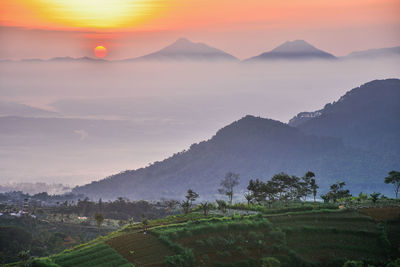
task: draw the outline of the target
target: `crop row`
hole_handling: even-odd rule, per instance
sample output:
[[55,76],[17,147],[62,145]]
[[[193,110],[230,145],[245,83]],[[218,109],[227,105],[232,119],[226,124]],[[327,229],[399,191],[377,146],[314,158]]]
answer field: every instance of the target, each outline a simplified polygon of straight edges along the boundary
[[55,262],[63,267],[68,267],[72,266],[77,267],[94,266],[98,267],[103,266],[109,266],[107,267],[116,266],[133,266],[112,248],[106,244],[102,243],[86,248],[76,251],[71,252],[66,254],[62,254],[53,258]]
[[54,257],[54,260],[61,263],[72,259],[78,257],[86,256],[100,252],[109,248],[110,247],[103,243],[99,244],[98,244],[91,246],[82,248],[82,249],[74,251],[63,253],[60,254]]

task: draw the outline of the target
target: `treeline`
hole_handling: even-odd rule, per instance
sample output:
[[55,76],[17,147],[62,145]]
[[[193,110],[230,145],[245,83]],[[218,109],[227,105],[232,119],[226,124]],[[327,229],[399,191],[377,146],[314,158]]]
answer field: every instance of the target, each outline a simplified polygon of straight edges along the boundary
[[277,200],[287,202],[287,201],[300,200],[306,201],[306,200],[311,194],[316,201],[317,189],[320,187],[316,184],[315,175],[313,172],[307,172],[304,176],[300,178],[296,176],[287,174],[282,172],[273,176],[269,181],[265,182],[258,180],[260,179],[253,180],[251,179],[247,188],[250,192],[244,195],[248,203],[253,202],[261,203],[266,202],[270,204]]
[[[270,207],[275,203],[280,203],[287,204],[290,202],[305,202],[311,198],[316,202],[319,186],[316,181],[314,172],[309,171],[303,175],[305,176],[299,177],[282,172],[275,175],[270,179],[265,182],[259,179],[251,179],[247,187],[247,192],[243,195],[247,202],[247,207],[251,204],[264,205]],[[370,199],[374,204],[380,199],[387,199],[389,198],[378,192],[374,192],[368,195],[361,192],[357,197],[353,197],[349,189],[345,189],[346,183],[339,181],[330,186],[329,191],[325,194],[319,195],[324,203],[330,203],[360,201]],[[231,207],[234,194],[234,189],[239,183],[239,174],[228,172],[221,181],[218,191],[221,195],[228,197],[228,204],[226,201],[217,199],[215,202],[220,210],[226,210],[230,204]],[[392,170],[384,179],[384,183],[388,184],[393,186],[394,192],[397,200],[400,188],[400,172]],[[186,200],[180,203],[185,214],[192,210],[193,204],[200,195],[190,188],[185,196]],[[212,209],[216,207],[215,203],[203,202],[197,208],[203,210],[206,216],[211,208]]]
[[[284,202],[293,201],[304,201],[304,202],[312,196],[315,203],[319,187],[316,182],[314,173],[309,171],[303,177],[299,177],[282,172],[273,176],[270,180],[264,182],[258,179],[255,180],[251,179],[247,187],[248,191],[244,196],[249,204],[254,202],[259,204],[264,203],[270,204],[276,201]],[[321,199],[326,203],[335,203],[339,201],[348,201],[354,198],[350,192],[350,190],[345,188],[346,184],[345,182],[338,181],[330,186],[329,191],[325,194],[320,195]],[[394,186],[393,187],[396,199],[397,199],[400,187],[400,172],[396,171],[391,171],[384,179],[384,183]],[[378,192],[374,192],[368,195],[361,192],[358,198],[361,199],[371,199],[374,203],[379,199],[377,198],[387,199],[387,197]],[[232,191],[229,196],[232,200]],[[224,180],[220,183],[224,185]]]
[[18,205],[28,201],[30,205],[35,206],[51,206],[58,205],[61,203],[66,201],[70,203],[74,203],[79,199],[83,199],[86,197],[80,193],[79,195],[71,193],[67,193],[59,195],[51,195],[46,192],[37,193],[32,195],[21,191],[12,191],[8,192],[0,193],[0,202]]
[[61,213],[65,215],[72,214],[77,214],[80,216],[91,217],[95,217],[96,214],[102,214],[106,219],[125,220],[130,220],[139,221],[144,216],[150,219],[154,219],[163,217],[169,214],[170,210],[165,202],[159,202],[154,204],[146,201],[131,201],[121,197],[114,201],[103,202],[100,198],[98,202],[91,201],[87,198],[80,200],[80,199],[73,205],[66,202],[62,203],[58,206],[53,208],[53,212]]

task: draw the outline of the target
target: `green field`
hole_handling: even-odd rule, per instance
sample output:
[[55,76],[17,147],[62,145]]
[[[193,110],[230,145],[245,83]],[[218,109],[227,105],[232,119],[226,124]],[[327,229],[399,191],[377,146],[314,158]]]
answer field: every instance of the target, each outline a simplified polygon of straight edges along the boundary
[[[254,215],[242,215],[224,216],[220,214],[205,216],[198,212],[178,215],[150,221],[148,230],[145,234],[141,223],[125,227],[106,236],[43,260],[57,264],[53,266],[94,266],[125,266],[263,266],[268,261],[279,261],[282,266],[342,266],[346,260],[361,260],[373,266],[386,266],[386,263],[398,257],[400,241],[400,207],[389,211],[384,209],[364,210],[360,211],[354,210],[322,209],[318,210],[288,211],[284,209],[268,213],[261,213]],[[368,216],[368,211],[374,218]],[[39,266],[52,266],[48,264]]]
[[174,254],[174,252],[168,248],[154,236],[149,234],[145,234],[141,232],[136,233],[132,233],[119,236],[108,241],[107,243],[119,253],[124,257],[137,266],[163,266],[164,261],[166,256],[170,256]]
[[55,263],[62,267],[85,267],[89,266],[104,267],[128,267],[133,265],[107,244],[103,242],[99,242],[93,245],[85,246],[76,250],[63,252],[51,258]]

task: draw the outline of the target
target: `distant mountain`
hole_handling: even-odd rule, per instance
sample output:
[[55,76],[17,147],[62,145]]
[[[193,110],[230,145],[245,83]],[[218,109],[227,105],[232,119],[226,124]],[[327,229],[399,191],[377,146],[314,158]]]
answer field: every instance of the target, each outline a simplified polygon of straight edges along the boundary
[[20,62],[86,62],[107,62],[107,60],[97,58],[87,57],[80,57],[76,58],[68,56],[64,56],[66,57],[56,57],[48,59],[30,58],[20,60]]
[[382,48],[376,49],[372,49],[361,51],[356,51],[351,53],[343,58],[346,59],[365,59],[378,58],[385,57],[400,56],[400,46],[396,46],[398,47]]
[[235,61],[239,59],[221,50],[214,48],[202,43],[195,43],[185,38],[181,38],[176,41],[170,45],[156,52],[143,56],[136,58],[124,60],[125,61]]
[[75,193],[82,193],[94,198],[114,198],[121,196],[137,199],[157,199],[161,197],[182,197],[188,188],[192,188],[206,198],[215,198],[220,180],[227,171],[238,172],[241,176],[240,190],[245,190],[250,178],[269,179],[273,174],[283,171],[300,176],[310,169],[316,173],[322,192],[327,190],[329,185],[338,180],[344,180],[355,193],[378,191],[391,194],[391,188],[383,183],[383,179],[390,170],[398,168],[400,160],[400,127],[398,119],[400,115],[400,106],[397,102],[400,98],[400,80],[391,79],[371,82],[350,91],[336,102],[328,105],[318,113],[305,116],[307,120],[297,119],[291,121],[292,126],[276,121],[251,116],[247,116],[219,130],[216,135],[209,140],[191,146],[189,150],[178,153],[161,162],[157,162],[148,167],[136,170],[126,171],[75,189]]
[[23,104],[16,103],[12,102],[0,101],[0,117],[5,116],[10,116],[31,117],[43,117],[54,116],[58,114],[55,112],[33,107]]
[[0,185],[0,193],[9,192],[22,191],[23,193],[27,193],[32,195],[44,192],[46,192],[51,195],[56,194],[62,194],[67,193],[71,191],[71,189],[68,185],[58,184],[53,184],[39,183],[41,182],[35,183],[29,183],[26,182],[22,183],[11,183]]
[[98,62],[106,62],[106,60],[97,58],[87,57],[80,57],[76,58],[70,57],[66,56],[68,57],[58,57],[52,58],[46,61],[56,61],[60,62],[77,61],[81,61]]
[[385,159],[396,160],[397,164],[392,165],[392,168],[397,168],[400,160],[400,79],[390,79],[386,80],[377,80],[365,84],[348,92],[336,102],[327,105],[321,110],[314,112],[301,113],[288,122],[291,126],[295,126],[303,132],[307,134],[340,138],[346,145],[356,147],[376,153]]
[[337,58],[333,55],[323,51],[316,48],[310,44],[303,40],[296,40],[294,41],[288,41],[268,52],[263,53],[257,56],[245,60],[245,62],[270,61],[268,60],[316,60],[314,59],[323,60],[332,60]]

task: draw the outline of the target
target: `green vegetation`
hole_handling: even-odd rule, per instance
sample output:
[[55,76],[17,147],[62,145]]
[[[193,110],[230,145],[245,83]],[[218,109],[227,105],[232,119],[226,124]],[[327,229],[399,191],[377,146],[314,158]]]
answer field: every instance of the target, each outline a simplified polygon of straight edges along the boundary
[[125,258],[135,265],[138,266],[151,265],[162,264],[164,261],[166,256],[171,256],[175,254],[160,241],[154,236],[149,234],[145,234],[141,232],[133,232],[129,233],[115,237],[107,241],[107,245],[108,244]]
[[[196,206],[195,202],[200,195],[190,189],[185,196],[186,200],[181,203],[184,213],[152,220],[142,214],[141,222],[125,224],[121,229],[106,236],[46,258],[30,259],[30,250],[25,247],[18,247],[16,256],[22,266],[94,266],[179,266],[183,267],[208,266],[311,266],[315,267],[330,266],[334,267],[351,266],[380,266],[391,267],[399,265],[396,258],[400,257],[400,200],[383,197],[378,193],[369,194],[361,193],[353,197],[342,182],[333,183],[324,203],[312,201],[307,202],[307,196],[313,196],[318,186],[314,179],[315,175],[309,171],[301,178],[281,173],[276,175],[269,181],[265,183],[259,180],[251,181],[248,188],[251,193],[245,193],[247,202],[231,204],[223,200],[217,200],[216,203],[203,202]],[[26,239],[32,239],[21,230],[14,229],[9,235]],[[94,216],[99,229],[104,220],[102,212]],[[171,201],[171,206],[177,205],[177,201]],[[233,186],[231,192],[228,196],[233,195]]]
[[254,180],[250,180],[247,188],[250,192],[250,194],[246,194],[248,203],[252,202],[261,203],[267,202],[271,206],[273,202],[279,201],[282,202],[286,202],[298,200],[306,201],[307,197],[312,194],[315,200],[318,187],[314,178],[315,174],[311,172],[308,172],[301,178],[281,172],[281,173],[275,175],[267,182],[260,181],[259,179]]
[[51,260],[58,265],[62,267],[79,267],[94,266],[98,267],[103,266],[120,266],[126,267],[133,266],[128,261],[107,244],[103,242],[97,242],[91,245],[80,248],[75,250],[69,251],[68,250],[53,257],[51,257]]
[[217,190],[220,194],[228,196],[229,200],[229,203],[232,204],[232,201],[234,193],[234,187],[236,187],[239,183],[239,174],[228,172],[223,179],[220,184],[221,188]]
[[394,190],[396,198],[398,198],[398,195],[400,187],[400,172],[396,171],[392,170],[394,171],[389,172],[389,174],[385,179],[385,183],[388,184],[393,184],[394,188]]
[[[345,182],[335,182],[337,183],[331,185],[330,187],[330,191],[326,194],[325,195],[321,195],[321,197],[324,201],[325,202],[332,202],[336,203],[338,199],[341,199],[351,197],[350,191],[348,189],[344,189],[345,184],[346,186]],[[359,199],[367,199],[367,196],[360,193],[359,197],[361,198]]]
[[[359,266],[355,263],[369,264],[373,266],[384,266],[397,258],[400,241],[400,207],[372,208],[359,210],[347,209],[338,210],[337,205],[310,202],[308,203],[290,203],[282,204],[282,208],[275,207],[268,211],[263,211],[253,215],[240,215],[224,216],[215,212],[219,212],[216,206],[212,204],[211,213],[205,215],[202,209],[185,214],[181,214],[155,220],[148,220],[146,226],[147,234],[143,229],[144,222],[125,226],[117,232],[50,257],[35,260],[47,265],[36,266],[132,266],[188,266],[322,266]],[[248,207],[261,210],[260,206],[243,204],[226,205],[230,208]]]

